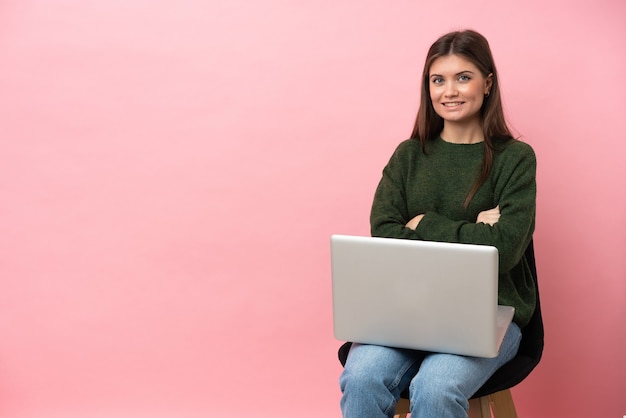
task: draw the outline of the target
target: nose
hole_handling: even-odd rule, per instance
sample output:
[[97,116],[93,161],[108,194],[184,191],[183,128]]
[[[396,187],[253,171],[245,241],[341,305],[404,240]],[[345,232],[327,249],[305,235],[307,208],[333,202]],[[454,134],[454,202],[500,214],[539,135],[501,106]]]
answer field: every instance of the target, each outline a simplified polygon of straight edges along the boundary
[[458,93],[455,83],[451,82],[447,82],[449,83],[446,83],[446,87],[444,93],[445,96],[448,97],[453,97],[457,95]]

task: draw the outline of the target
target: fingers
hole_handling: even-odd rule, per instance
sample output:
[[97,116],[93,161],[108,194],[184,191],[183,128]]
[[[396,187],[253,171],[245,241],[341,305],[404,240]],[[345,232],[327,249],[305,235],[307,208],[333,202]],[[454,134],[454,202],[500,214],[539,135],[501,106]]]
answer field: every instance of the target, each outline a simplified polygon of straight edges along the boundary
[[482,223],[487,224],[492,226],[500,220],[500,214],[499,205],[495,207],[495,208],[481,212],[479,214],[477,218],[476,223]]

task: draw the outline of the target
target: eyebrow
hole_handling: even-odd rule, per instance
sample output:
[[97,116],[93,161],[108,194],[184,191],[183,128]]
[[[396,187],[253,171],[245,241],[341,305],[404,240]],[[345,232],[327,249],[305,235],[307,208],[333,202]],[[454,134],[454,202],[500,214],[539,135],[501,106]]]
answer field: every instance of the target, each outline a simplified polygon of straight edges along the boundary
[[[469,70],[463,70],[463,71],[456,73],[455,76],[457,76],[462,75],[468,73],[474,75],[472,74],[476,74],[473,71]],[[435,76],[439,77],[443,77],[443,75],[437,74],[430,74],[429,78],[431,77],[435,77]]]

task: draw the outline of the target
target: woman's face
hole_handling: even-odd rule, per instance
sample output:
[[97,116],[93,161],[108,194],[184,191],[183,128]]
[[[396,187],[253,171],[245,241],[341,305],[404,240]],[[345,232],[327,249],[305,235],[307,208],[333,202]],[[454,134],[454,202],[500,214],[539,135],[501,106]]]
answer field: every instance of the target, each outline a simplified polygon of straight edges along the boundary
[[480,71],[473,63],[458,55],[447,55],[437,59],[432,63],[429,73],[429,85],[431,102],[436,113],[447,123],[472,123],[480,120],[480,111],[485,95],[489,93],[492,84],[493,74],[485,78]]

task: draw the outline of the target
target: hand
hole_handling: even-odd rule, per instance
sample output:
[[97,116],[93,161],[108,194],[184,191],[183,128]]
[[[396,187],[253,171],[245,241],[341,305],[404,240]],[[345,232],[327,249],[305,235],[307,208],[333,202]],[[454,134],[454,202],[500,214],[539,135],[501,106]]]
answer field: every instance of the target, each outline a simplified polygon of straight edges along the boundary
[[477,218],[476,223],[484,223],[492,226],[499,221],[500,215],[499,205],[494,208],[490,210],[483,211],[479,213]]
[[424,214],[420,214],[411,219],[405,226],[406,227],[412,230],[415,230],[417,227],[419,223],[424,216]]

